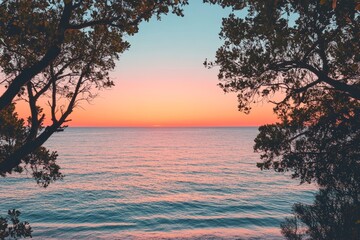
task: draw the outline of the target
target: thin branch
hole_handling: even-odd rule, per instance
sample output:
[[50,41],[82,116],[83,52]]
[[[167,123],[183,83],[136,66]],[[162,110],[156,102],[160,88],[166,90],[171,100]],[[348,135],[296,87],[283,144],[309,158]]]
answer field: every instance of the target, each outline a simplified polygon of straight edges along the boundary
[[305,131],[303,132],[298,134],[291,138],[286,141],[291,142],[304,135],[308,133],[310,131]]
[[268,70],[279,71],[287,71],[291,69],[298,68],[306,69],[314,74],[318,77],[317,83],[323,82],[328,84],[332,86],[336,90],[342,91],[349,94],[352,97],[356,99],[360,100],[360,86],[355,85],[350,85],[335,79],[330,78],[327,74],[311,65],[304,62],[298,61],[285,61],[277,63],[269,64],[268,69]]
[[320,79],[318,79],[300,88],[296,89],[293,90],[293,92],[297,94],[300,93],[307,91],[308,89],[322,82]]
[[0,109],[3,109],[10,104],[16,95],[17,95],[21,88],[23,86],[44,69],[61,53],[61,46],[65,38],[65,30],[67,29],[72,13],[72,1],[65,1],[64,9],[60,20],[57,29],[56,38],[54,42],[48,49],[43,57],[37,62],[31,66],[21,71],[21,73],[15,77],[6,90],[0,98]]
[[53,70],[53,66],[51,64],[50,68],[51,80],[50,80],[52,87],[52,98],[51,111],[51,115],[53,123],[55,123],[57,122],[56,115],[56,95],[57,91],[56,86],[56,77]]
[[70,75],[70,73],[65,75],[60,76],[70,65],[81,59],[79,56],[78,58],[76,58],[72,59],[61,67],[61,68],[55,75],[53,66],[51,64],[50,68],[50,72],[52,71],[54,71],[51,73],[50,74],[50,78],[46,85],[40,90],[39,90],[35,96],[37,99],[47,91],[50,87],[53,81],[53,78],[56,82],[57,81]]
[[26,141],[28,141],[35,138],[38,132],[40,124],[39,122],[38,115],[38,109],[36,105],[36,100],[33,95],[31,82],[28,82],[27,84],[27,88],[29,100],[29,104],[31,112],[31,126],[29,134]]
[[[97,25],[108,25],[119,28],[123,28],[125,26],[118,23],[116,24],[115,22],[121,19],[124,16],[117,16],[115,17],[114,17],[106,19],[107,18],[102,19],[85,22],[77,24],[72,24],[70,23],[67,29],[72,29],[79,30],[84,28],[91,27]],[[155,9],[161,5],[162,4],[155,4],[153,7],[139,15],[135,20],[128,24],[130,26],[134,26],[138,25],[143,18],[144,18]]]

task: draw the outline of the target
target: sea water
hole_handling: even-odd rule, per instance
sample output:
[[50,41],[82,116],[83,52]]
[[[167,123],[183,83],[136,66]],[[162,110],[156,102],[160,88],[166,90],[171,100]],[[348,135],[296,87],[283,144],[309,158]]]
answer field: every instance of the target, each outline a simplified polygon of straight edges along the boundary
[[31,222],[34,239],[222,239],[282,239],[279,226],[282,221],[291,214],[291,205],[297,202],[312,203],[316,187],[306,184],[300,185],[298,180],[292,180],[289,173],[285,174],[259,170],[255,163],[260,161],[260,154],[253,151],[254,139],[258,132],[257,128],[68,128],[63,132],[55,134],[46,144],[49,149],[59,151],[58,163],[66,177],[61,181],[55,182],[45,189],[38,187],[29,174],[13,175],[1,179],[0,198],[0,215],[5,215],[8,209],[16,208],[22,212],[21,219]]

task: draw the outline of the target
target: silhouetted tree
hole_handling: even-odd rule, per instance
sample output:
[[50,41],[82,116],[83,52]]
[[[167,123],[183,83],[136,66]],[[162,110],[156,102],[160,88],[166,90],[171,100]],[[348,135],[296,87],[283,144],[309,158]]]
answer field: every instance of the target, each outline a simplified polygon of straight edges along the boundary
[[[227,6],[232,6],[234,10],[243,10],[246,14],[246,18],[234,13],[224,20],[220,36],[224,39],[224,45],[217,50],[216,62],[206,62],[206,66],[220,65],[220,86],[226,91],[239,92],[239,110],[249,113],[252,103],[269,101],[275,104],[274,109],[280,119],[280,123],[261,127],[256,142],[255,149],[263,152],[264,162],[258,165],[264,169],[273,168],[278,171],[290,169],[295,170],[294,176],[306,181],[316,177],[310,165],[322,162],[331,155],[324,155],[324,150],[329,151],[335,146],[344,153],[349,149],[358,157],[357,143],[359,126],[356,119],[359,113],[360,87],[360,20],[360,13],[357,7],[357,1],[337,1],[336,9],[325,1],[241,1],[211,1]],[[336,131],[342,127],[348,129],[349,136],[338,136]],[[284,98],[280,101],[274,102],[273,97],[278,94]],[[340,137],[350,145],[340,142]]]
[[335,10],[321,1],[245,1],[220,0],[211,2],[218,2],[225,6],[231,6],[235,9],[241,9],[246,13],[246,17],[239,17],[234,13],[223,20],[223,27],[220,35],[225,41],[223,46],[218,49],[215,63],[205,63],[209,66],[220,65],[219,77],[221,81],[220,85],[225,92],[232,91],[239,92],[239,110],[247,112],[251,109],[251,104],[260,101],[269,101],[275,93],[280,92],[285,95],[284,99],[276,104],[296,106],[311,101],[311,95],[339,91],[356,99],[360,99],[359,75],[359,54],[360,44],[358,40],[360,28],[359,11],[355,9],[356,1],[345,0],[339,1]]
[[[15,172],[21,172],[25,171],[30,172],[39,185],[43,187],[47,187],[52,182],[62,178],[63,176],[60,172],[60,167],[56,164],[57,152],[51,152],[44,147],[41,146],[34,151],[22,157],[21,162],[24,163],[13,168]],[[27,127],[24,120],[19,118],[15,110],[15,105],[11,104],[0,112],[0,162],[7,158],[16,151],[17,148],[25,143],[29,134],[31,128]],[[41,124],[38,128],[42,128]],[[41,112],[40,108],[38,112]]]
[[[30,172],[40,187],[47,187],[50,183],[63,178],[63,176],[60,171],[60,167],[56,163],[57,153],[48,151],[45,147],[41,146],[30,153],[23,156],[21,160],[22,164],[16,166],[13,170],[16,172],[24,172],[22,171]],[[25,121],[19,118],[15,110],[15,104],[11,104],[4,109],[0,111],[0,162],[5,159],[15,151],[20,146],[24,143],[29,135],[30,128],[26,126]],[[14,239],[31,237],[32,230],[28,222],[19,222],[20,211],[16,210],[9,210],[7,217],[0,217],[0,239]],[[3,177],[5,173],[0,173]],[[40,108],[38,112],[42,112]],[[41,124],[38,128],[42,128]]]
[[[290,239],[359,239],[359,212],[360,150],[360,3],[355,0],[339,0],[303,1],[285,0],[273,1],[259,0],[255,1],[245,0],[240,1],[228,0],[207,0],[207,2],[217,3],[225,7],[232,7],[234,12],[224,19],[220,35],[225,43],[218,49],[215,62],[204,62],[207,67],[219,66],[220,87],[226,92],[238,92],[239,110],[249,114],[252,105],[261,102],[273,102],[275,111],[279,118],[279,122],[260,127],[255,143],[254,149],[261,153],[262,162],[257,165],[262,169],[273,169],[278,172],[291,171],[294,178],[298,178],[302,183],[316,181],[321,189],[314,204],[310,206],[299,204],[294,206],[295,217],[287,220],[283,225],[283,234]],[[355,195],[348,196],[338,189],[355,189]],[[351,208],[355,211],[352,215],[348,214]]]
[[255,150],[260,151],[263,162],[258,164],[259,168],[266,169],[272,168],[280,172],[291,170],[294,178],[300,178],[301,182],[310,182],[313,180],[319,184],[325,186],[331,184],[336,185],[338,180],[343,182],[349,178],[353,178],[356,174],[360,172],[360,102],[338,93],[324,94],[314,97],[314,105],[309,104],[292,109],[290,112],[283,112],[280,116],[281,123],[266,125],[259,128],[260,132],[255,141]]
[[[315,200],[313,204],[309,205],[298,203],[293,206],[293,212],[294,216],[286,219],[281,225],[283,235],[288,239],[293,240],[311,239],[324,240],[338,240],[347,239],[352,240],[360,239],[360,194],[359,181],[357,183],[353,182],[349,183],[345,181],[341,185],[335,186],[331,185],[321,188],[319,192],[315,197]],[[347,169],[351,169],[352,165],[349,165]],[[357,181],[360,178],[357,175]],[[341,169],[346,171],[346,168]]]
[[[147,21],[153,16],[160,18],[160,14],[165,14],[171,11],[175,14],[182,15],[181,6],[187,4],[187,0],[164,1],[154,0],[38,0],[32,1],[0,0],[0,69],[2,73],[0,83],[5,87],[0,99],[0,175],[5,177],[7,173],[29,171],[40,186],[46,187],[52,182],[63,177],[60,171],[60,167],[56,164],[57,152],[51,152],[41,145],[55,132],[63,130],[70,114],[81,100],[89,101],[95,97],[98,89],[109,88],[114,85],[109,76],[109,71],[113,69],[120,54],[129,48],[129,44],[123,39],[127,36],[135,34],[141,21]],[[31,237],[31,228],[27,222],[22,223],[18,219],[20,212],[12,209],[7,218],[0,218],[0,239],[8,238]],[[15,111],[15,107],[13,103],[15,99],[25,100],[28,104],[31,115],[27,122],[19,118]],[[45,107],[49,108],[48,112],[51,118],[51,124],[44,127]],[[45,102],[48,104],[40,106],[40,102]]]
[[[26,136],[15,144],[8,153],[0,158],[0,173],[4,175],[11,172],[19,166],[21,162],[28,163],[25,157],[37,151],[43,152],[43,156],[51,156],[41,146],[53,133],[63,130],[70,114],[81,100],[89,101],[95,97],[98,89],[108,88],[114,85],[109,76],[109,71],[113,69],[120,54],[129,48],[129,44],[124,40],[124,36],[136,34],[140,22],[149,20],[153,16],[160,18],[161,14],[172,12],[178,15],[182,15],[181,6],[187,3],[187,0],[168,1],[152,0],[148,1],[138,0],[99,0],[44,0],[28,1],[4,0],[0,3],[0,67],[5,77],[0,81],[6,88],[4,92],[0,97],[0,111],[4,111],[16,97],[27,100],[31,114],[29,125],[29,129],[25,132]],[[45,116],[41,109],[49,106],[48,112],[51,118],[51,124],[42,128]],[[35,158],[30,161],[53,161]],[[47,102],[47,106],[40,106],[40,102]],[[53,155],[51,159],[57,158]]]
[[32,230],[28,222],[20,222],[19,217],[21,213],[17,210],[13,209],[8,211],[8,216],[4,218],[0,216],[0,238],[1,240],[10,238],[15,239],[24,237],[24,238],[28,237],[32,237],[31,232],[32,234]]

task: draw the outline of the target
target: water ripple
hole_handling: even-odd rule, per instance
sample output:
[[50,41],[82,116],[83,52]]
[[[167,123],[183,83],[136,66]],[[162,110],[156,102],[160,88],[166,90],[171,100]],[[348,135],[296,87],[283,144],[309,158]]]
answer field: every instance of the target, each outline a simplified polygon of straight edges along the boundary
[[27,177],[11,176],[2,180],[2,187],[0,191],[0,206],[2,211],[13,208],[19,208],[23,213],[23,218],[32,223],[35,239],[226,239],[281,239],[279,232],[279,223],[290,214],[290,206],[297,201],[313,201],[314,186],[301,185],[290,179],[288,175],[259,171],[256,166],[259,156],[252,152],[252,144],[258,130],[251,128],[169,128],[147,129],[125,128],[71,128],[52,138],[47,147],[59,151],[59,161],[66,176],[65,180],[54,184],[45,189],[40,189]]

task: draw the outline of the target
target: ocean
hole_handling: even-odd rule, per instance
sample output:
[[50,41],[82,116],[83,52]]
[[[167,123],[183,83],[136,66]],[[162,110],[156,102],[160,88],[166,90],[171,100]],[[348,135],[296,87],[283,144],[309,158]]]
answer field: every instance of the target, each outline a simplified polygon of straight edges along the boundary
[[285,174],[259,170],[256,165],[260,158],[259,153],[253,153],[254,139],[258,132],[257,128],[88,128],[79,128],[71,127],[60,133],[56,133],[46,144],[49,149],[59,151],[58,163],[66,177],[61,181],[55,182],[45,189],[38,187],[29,174],[14,174],[1,179],[0,198],[0,216],[4,216],[8,209],[16,208],[22,212],[21,220],[29,221],[33,229],[33,239],[278,239],[282,239],[279,226],[285,217],[291,216],[291,205],[297,202],[312,203],[316,190],[315,186],[306,184],[300,185],[298,180],[291,179],[289,173]]

